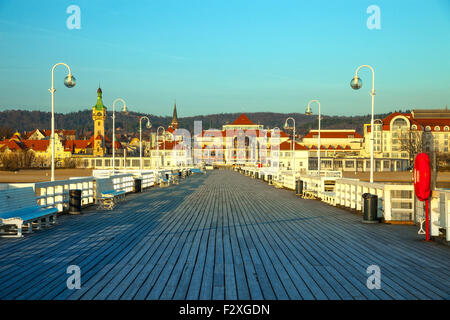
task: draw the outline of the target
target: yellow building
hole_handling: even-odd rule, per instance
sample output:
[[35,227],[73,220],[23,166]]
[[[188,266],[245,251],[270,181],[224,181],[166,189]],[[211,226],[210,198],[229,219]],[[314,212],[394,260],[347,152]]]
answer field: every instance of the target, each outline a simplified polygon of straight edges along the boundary
[[94,135],[93,156],[99,156],[103,157],[106,152],[105,137],[105,121],[107,114],[107,108],[103,105],[102,98],[102,92],[101,88],[98,88],[97,93],[97,102],[92,111],[92,116],[94,123],[94,130],[93,137]]

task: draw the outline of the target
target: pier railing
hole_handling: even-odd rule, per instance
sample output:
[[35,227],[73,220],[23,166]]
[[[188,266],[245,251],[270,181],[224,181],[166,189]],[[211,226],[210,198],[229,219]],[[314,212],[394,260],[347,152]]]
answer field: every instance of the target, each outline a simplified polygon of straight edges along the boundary
[[[371,183],[353,179],[342,178],[342,173],[334,171],[325,171],[319,176],[317,172],[311,171],[306,174],[302,173],[294,174],[289,170],[283,170],[273,171],[270,171],[273,177],[274,184],[292,190],[296,190],[296,181],[299,179],[303,181],[303,191],[331,205],[337,205],[362,212],[364,204],[362,195],[365,193],[370,193],[378,196],[378,216],[388,222],[414,223],[418,222],[415,213],[415,201],[414,188],[412,184],[378,183]],[[267,174],[270,168],[244,167],[240,167],[247,175],[258,178],[262,173]]]
[[[442,233],[445,233],[447,241],[450,241],[450,189],[439,188],[432,192],[430,203],[430,232],[431,236],[438,236]],[[425,206],[424,202],[418,201],[417,198],[415,204],[416,214],[417,220],[423,221],[425,218]]]
[[132,192],[134,187],[134,181],[133,174],[131,173],[123,173],[117,172],[117,171],[113,173],[111,170],[93,170],[92,176],[93,175],[95,180],[95,178],[107,178],[111,179],[115,190],[118,191],[124,191],[127,193]]
[[68,209],[69,201],[69,190],[81,190],[81,204],[84,206],[94,203],[94,181],[93,177],[82,177],[80,178],[72,178],[68,180],[61,180],[45,182],[41,182],[32,184],[38,199],[38,203],[42,208],[56,207],[59,213]]

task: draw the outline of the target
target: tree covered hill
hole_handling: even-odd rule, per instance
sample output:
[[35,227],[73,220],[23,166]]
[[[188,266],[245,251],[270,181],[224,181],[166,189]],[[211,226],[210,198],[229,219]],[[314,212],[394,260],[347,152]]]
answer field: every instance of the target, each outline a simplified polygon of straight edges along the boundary
[[[44,129],[50,129],[51,112],[15,110],[7,110],[5,111],[0,111],[0,139],[11,134],[16,131],[22,132],[33,130],[37,128]],[[267,128],[279,127],[281,130],[287,117],[293,117],[296,121],[296,129],[299,134],[304,134],[312,128],[316,129],[318,125],[317,120],[317,115],[309,116],[298,113],[281,113],[258,112],[254,113],[246,113],[249,119],[256,123],[262,124]],[[55,125],[56,129],[76,129],[79,136],[90,134],[93,129],[93,122],[91,116],[91,109],[81,111],[63,114],[59,113],[55,113]],[[147,114],[131,112],[124,114],[116,111],[116,127],[131,134],[138,134],[139,126],[139,117],[145,115],[149,117],[152,123],[152,129],[155,133],[157,126],[161,126],[167,127],[171,121],[171,116],[163,117]],[[219,113],[221,114],[202,115],[190,117],[181,117],[178,119],[179,123],[179,128],[184,128],[192,132],[194,128],[194,121],[202,121],[202,125],[203,129],[215,128],[221,128],[222,125],[233,122],[241,113]],[[362,134],[364,123],[370,123],[370,115],[360,116],[328,116],[324,115],[322,119],[321,125],[323,129],[355,129]],[[106,124],[107,131],[110,133],[112,126],[111,112],[109,112]],[[384,118],[389,114],[378,114],[374,118]]]

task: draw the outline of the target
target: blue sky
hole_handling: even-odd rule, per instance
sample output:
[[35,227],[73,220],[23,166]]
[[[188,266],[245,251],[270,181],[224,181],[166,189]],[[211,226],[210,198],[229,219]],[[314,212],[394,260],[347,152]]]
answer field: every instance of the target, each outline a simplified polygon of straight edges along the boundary
[[[360,91],[351,90],[349,83],[358,65],[369,64],[375,68],[376,113],[409,108],[441,108],[450,103],[450,0],[415,1],[345,0],[310,1],[190,0],[139,0],[121,1],[85,0],[21,1],[0,0],[0,105],[2,109],[21,108],[31,110],[49,110],[51,77],[51,66],[60,61],[69,63],[78,82],[76,88],[68,89],[62,84],[66,71],[62,68],[56,70],[56,112],[69,112],[89,108],[96,103],[96,90],[100,81],[104,94],[104,102],[109,108],[116,97],[124,98],[132,110],[159,115],[170,115],[176,98],[179,116],[228,112],[303,112],[310,99],[321,99],[323,113],[331,115],[369,114],[371,78],[370,70],[360,71],[364,86]],[[81,8],[81,30],[68,30],[66,8],[73,3]],[[381,30],[369,30],[365,23],[370,15],[365,12],[369,5],[378,5],[381,10]]]

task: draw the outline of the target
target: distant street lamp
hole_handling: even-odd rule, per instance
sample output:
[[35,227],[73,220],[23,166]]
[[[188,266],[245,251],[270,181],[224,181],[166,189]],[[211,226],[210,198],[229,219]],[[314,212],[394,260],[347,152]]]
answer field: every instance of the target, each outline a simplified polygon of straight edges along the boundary
[[364,67],[369,68],[372,72],[372,89],[370,93],[368,94],[372,96],[371,103],[371,139],[370,137],[371,143],[371,165],[370,178],[370,182],[373,183],[374,167],[374,106],[375,88],[374,83],[375,81],[374,70],[371,66],[367,65],[360,65],[356,70],[355,75],[351,81],[350,86],[355,90],[359,90],[362,86],[362,80],[358,77],[358,73],[360,69]]
[[[113,171],[113,175],[115,172],[115,151],[116,147],[115,142],[115,106],[116,102],[122,102],[123,106],[122,112],[127,112],[126,103],[122,98],[118,98],[114,100],[113,105],[113,113],[112,117],[113,121],[113,160],[113,167],[112,165]],[[125,164],[124,165],[125,167]]]
[[[159,170],[160,157],[159,152],[159,130],[161,129],[163,130],[164,146],[164,155],[165,153],[165,130],[163,126],[159,126],[157,129],[156,139],[157,141],[157,158],[158,156],[157,165],[157,169]],[[163,165],[164,167],[164,162]]]
[[76,85],[76,78],[72,75],[70,67],[64,63],[56,63],[52,68],[52,85],[49,91],[51,94],[51,102],[52,106],[51,113],[52,111],[51,122],[51,152],[52,150],[51,157],[51,181],[55,181],[55,131],[54,108],[54,94],[56,90],[54,87],[54,71],[57,66],[61,65],[65,66],[68,70],[68,75],[64,78],[64,83],[66,87],[71,88]]
[[321,157],[320,152],[321,154],[321,106],[319,101],[317,100],[311,100],[308,104],[307,108],[305,112],[306,115],[312,115],[311,106],[312,103],[315,102],[318,104],[318,176],[320,176],[321,170]]
[[152,126],[150,121],[148,117],[147,116],[143,116],[139,118],[140,137],[140,170],[144,169],[143,168],[142,151],[142,119],[147,119],[146,128],[150,129]]
[[[287,129],[285,130],[292,129],[293,131],[292,148],[292,154],[293,152],[292,158],[293,164],[292,166],[294,174],[295,177],[295,119],[291,117],[288,117],[285,122],[284,128]],[[293,126],[291,127],[288,126],[288,121],[291,120],[293,121]]]

